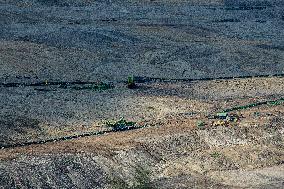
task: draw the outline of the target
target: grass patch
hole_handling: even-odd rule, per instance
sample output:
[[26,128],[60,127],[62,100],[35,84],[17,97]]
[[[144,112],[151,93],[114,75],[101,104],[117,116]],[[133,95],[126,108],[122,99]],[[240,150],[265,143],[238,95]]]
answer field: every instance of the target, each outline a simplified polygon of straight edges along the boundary
[[214,152],[209,155],[214,158],[218,158],[222,155],[221,154],[217,152]]

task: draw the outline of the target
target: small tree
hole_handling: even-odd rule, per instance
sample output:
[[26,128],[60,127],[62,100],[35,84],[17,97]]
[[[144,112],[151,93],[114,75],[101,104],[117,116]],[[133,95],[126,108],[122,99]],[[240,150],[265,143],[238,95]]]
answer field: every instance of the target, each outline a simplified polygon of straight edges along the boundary
[[135,80],[134,81],[134,76],[128,76],[128,81],[127,82],[128,88],[132,89],[136,87]]

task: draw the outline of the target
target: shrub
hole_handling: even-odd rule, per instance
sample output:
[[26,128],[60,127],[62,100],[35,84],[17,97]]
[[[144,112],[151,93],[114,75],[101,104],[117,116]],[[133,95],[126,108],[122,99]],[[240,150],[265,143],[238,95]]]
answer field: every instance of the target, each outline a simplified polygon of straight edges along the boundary
[[135,79],[134,81],[134,76],[128,76],[127,84],[128,88],[132,89],[135,88],[136,88]]
[[136,123],[135,122],[127,121],[123,118],[119,119],[121,120],[115,121],[108,121],[106,122],[106,126],[111,127],[113,131],[121,131],[133,129]]
[[197,127],[200,128],[204,128],[205,126],[205,122],[201,120],[197,121]]
[[213,152],[211,155],[210,153],[211,157],[215,158],[219,158],[221,155],[221,154],[217,152]]

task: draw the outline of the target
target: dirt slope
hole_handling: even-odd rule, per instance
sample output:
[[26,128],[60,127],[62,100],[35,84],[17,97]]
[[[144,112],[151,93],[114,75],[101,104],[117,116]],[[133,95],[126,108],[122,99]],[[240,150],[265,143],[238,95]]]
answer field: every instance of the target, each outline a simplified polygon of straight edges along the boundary
[[[118,133],[111,133],[101,136],[83,137],[85,138],[1,150],[1,185],[5,188],[12,188],[18,186],[22,188],[41,187],[80,188],[124,188],[128,185],[161,188],[202,188],[206,187],[221,188],[282,188],[284,179],[283,173],[284,145],[283,141],[283,105],[265,105],[235,112],[242,116],[240,120],[228,127],[224,126],[211,126],[212,120],[207,118],[208,113],[213,113],[226,108],[279,97],[282,95],[278,82],[281,82],[281,78],[277,78],[277,82],[270,82],[276,78],[262,79],[253,79],[225,80],[189,83],[157,83],[141,84],[137,90],[120,89],[120,97],[127,95],[137,95],[127,99],[136,99],[135,105],[137,110],[133,111],[128,100],[127,109],[119,109],[121,113],[129,114],[138,112],[143,119],[138,120],[139,125],[145,123],[144,119],[151,123],[150,127],[137,130]],[[19,127],[27,132],[5,129],[9,136],[14,133],[13,141],[6,139],[6,143],[25,141],[25,138],[41,139],[89,131],[95,129],[91,127],[77,127],[73,124],[64,128],[62,125],[54,126],[49,126],[49,131],[42,134],[43,128],[25,126],[18,117]],[[92,96],[105,96],[105,103],[115,91],[109,91],[107,99],[104,92],[98,93],[93,91]],[[219,93],[215,92],[209,95],[202,92],[205,87],[215,88]],[[201,120],[207,124],[206,129],[199,129],[195,126]],[[152,101],[144,107],[141,102],[137,101],[139,96],[146,102]],[[264,82],[271,83],[268,90],[263,84]],[[234,89],[239,92],[232,95],[229,91]],[[254,98],[242,95],[251,93]],[[108,110],[103,113],[111,117]],[[113,103],[111,107],[113,110],[117,103]],[[234,175],[248,175],[243,177],[238,177]],[[213,104],[209,97],[216,100]],[[21,137],[18,141],[15,134]],[[243,87],[244,82],[248,88]]]
[[[108,1],[96,0],[31,0],[0,0],[0,184],[0,188],[106,188],[124,189],[131,188],[163,188],[167,189],[210,188],[284,188],[284,152],[283,105],[284,77],[263,77],[219,79],[204,81],[149,79],[149,78],[190,79],[283,74],[284,64],[283,41],[284,37],[283,2],[279,0],[196,0],[188,1],[178,0],[134,1],[114,0]],[[111,132],[98,136],[83,137],[71,140],[57,140],[69,136],[77,136],[85,133],[109,130],[105,125],[106,121],[117,120],[122,117],[146,128],[122,132]],[[270,102],[257,106],[233,111],[229,113],[234,119],[227,121],[214,117],[216,113],[229,108],[265,101]],[[131,90],[126,87],[126,80],[130,74],[148,80],[138,83],[136,89]],[[97,90],[101,82],[113,84],[114,88]],[[18,147],[31,142],[41,143],[51,139],[55,141]],[[82,85],[73,82],[93,82]],[[283,99],[274,103],[270,101]]]

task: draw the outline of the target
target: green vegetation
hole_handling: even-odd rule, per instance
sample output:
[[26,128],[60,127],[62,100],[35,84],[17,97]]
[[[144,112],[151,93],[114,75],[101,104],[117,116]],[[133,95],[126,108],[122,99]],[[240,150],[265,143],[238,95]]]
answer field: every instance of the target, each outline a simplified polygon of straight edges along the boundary
[[205,126],[205,122],[201,120],[197,121],[197,127],[201,129],[203,129]]
[[259,115],[260,117],[260,112],[254,112],[254,116],[258,117]]
[[210,156],[214,158],[218,158],[222,155],[221,154],[217,152],[214,152],[209,155],[212,155]]
[[115,121],[109,121],[105,122],[105,123],[107,127],[111,127],[113,131],[121,131],[133,129],[136,123],[135,122],[127,121],[123,118],[119,119],[121,120]]
[[136,166],[135,171],[134,180],[135,182],[133,186],[128,186],[128,185],[123,179],[118,176],[113,176],[110,180],[109,182],[112,188],[115,189],[157,189],[151,183],[150,175],[150,171],[140,166]]
[[[41,87],[39,88],[35,88],[35,90],[44,91],[52,91],[56,90],[55,88],[67,89],[84,90],[105,90],[114,88],[114,85],[112,84],[100,82],[85,82],[81,81],[67,82],[54,82],[46,80],[45,81],[36,83],[12,83],[2,84],[2,86],[7,87]],[[52,88],[52,89],[49,88],[53,87]],[[1,86],[1,82],[0,84]]]
[[274,101],[268,101],[268,105],[272,105],[272,106],[276,105],[280,105],[280,104],[284,103],[284,98],[281,98],[281,99]]
[[127,84],[128,88],[132,89],[136,87],[135,80],[134,81],[134,76],[128,76]]
[[262,105],[273,105],[271,106],[279,105],[284,103],[284,98],[279,98],[281,99],[270,101],[258,102],[249,104],[247,105],[241,106],[237,106],[232,108],[226,109],[221,112],[218,113],[225,113],[237,110],[241,110],[250,108]]
[[217,113],[217,117],[226,118],[228,115],[228,113],[224,112],[219,112],[221,113]]

